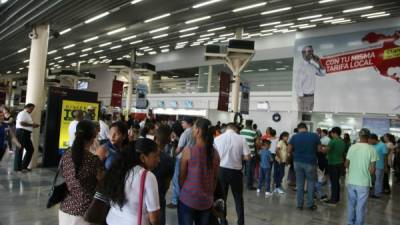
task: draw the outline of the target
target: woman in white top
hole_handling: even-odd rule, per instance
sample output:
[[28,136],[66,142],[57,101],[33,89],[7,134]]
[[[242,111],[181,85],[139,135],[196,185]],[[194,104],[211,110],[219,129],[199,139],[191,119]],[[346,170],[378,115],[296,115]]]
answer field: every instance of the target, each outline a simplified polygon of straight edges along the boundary
[[157,181],[155,175],[149,170],[153,170],[159,162],[159,153],[156,145],[152,140],[145,138],[140,138],[134,143],[129,144],[128,147],[121,151],[117,156],[106,175],[105,180],[105,189],[104,194],[110,199],[111,207],[106,220],[108,225],[128,225],[137,224],[138,220],[138,216],[140,196],[140,187],[142,175],[145,170],[148,171],[145,179],[143,195],[142,218],[141,225],[159,225],[159,211],[160,207]]

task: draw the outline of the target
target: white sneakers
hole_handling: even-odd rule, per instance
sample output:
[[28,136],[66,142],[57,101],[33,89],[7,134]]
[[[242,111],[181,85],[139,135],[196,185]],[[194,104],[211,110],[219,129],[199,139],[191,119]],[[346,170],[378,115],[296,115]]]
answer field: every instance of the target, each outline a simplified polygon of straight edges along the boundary
[[257,193],[260,193],[262,191],[259,189],[257,189]]
[[272,196],[272,193],[270,192],[266,192],[265,195],[267,197]]
[[285,194],[285,193],[281,188],[277,188],[273,191],[276,193],[281,194]]

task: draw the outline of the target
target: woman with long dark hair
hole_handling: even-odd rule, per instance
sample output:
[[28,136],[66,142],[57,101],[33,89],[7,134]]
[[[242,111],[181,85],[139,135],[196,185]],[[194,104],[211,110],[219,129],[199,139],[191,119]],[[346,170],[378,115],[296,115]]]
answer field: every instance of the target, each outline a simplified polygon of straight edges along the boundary
[[[105,185],[103,193],[107,196],[111,203],[111,207],[107,217],[107,225],[128,225],[137,224],[139,215],[139,209],[143,207],[141,218],[142,218],[141,225],[159,225],[159,208],[160,210],[157,182],[156,178],[151,171],[159,164],[159,154],[155,142],[146,138],[140,138],[135,143],[131,143],[118,154],[105,176]],[[144,178],[144,188],[143,193],[140,193],[141,180]],[[143,206],[139,205],[141,194],[143,197]],[[147,173],[147,175],[142,176]]]
[[110,168],[112,163],[118,152],[124,147],[128,144],[128,129],[125,123],[121,121],[120,121],[113,123],[110,128],[109,136],[109,140],[104,144],[96,150],[96,153],[103,162],[106,169],[107,170]]
[[97,156],[90,153],[90,148],[96,136],[95,125],[90,121],[80,121],[77,126],[75,138],[72,147],[63,156],[61,160],[61,172],[68,188],[68,193],[64,200],[61,203],[59,213],[59,225],[84,225],[89,224],[82,218],[88,208],[93,198],[97,183],[97,177],[101,171],[101,163]]
[[213,128],[210,121],[200,117],[195,123],[192,129],[192,133],[195,140],[195,145],[192,147],[186,147],[183,151],[180,168],[180,184],[181,188],[178,207],[178,217],[180,225],[206,225],[210,224],[211,210],[214,200],[213,196],[217,183],[217,179],[220,159],[218,153],[213,146],[214,141],[213,134]]

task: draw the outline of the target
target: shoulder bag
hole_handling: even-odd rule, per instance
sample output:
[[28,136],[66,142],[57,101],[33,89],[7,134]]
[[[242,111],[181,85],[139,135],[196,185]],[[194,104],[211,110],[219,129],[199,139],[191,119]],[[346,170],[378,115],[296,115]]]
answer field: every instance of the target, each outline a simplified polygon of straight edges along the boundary
[[144,190],[145,182],[148,170],[144,170],[144,172],[142,174],[140,184],[139,201],[138,210],[137,225],[141,225],[142,223],[142,214],[143,206]]
[[53,182],[52,187],[49,194],[49,199],[48,199],[46,207],[49,208],[50,208],[64,200],[64,199],[68,193],[68,189],[67,186],[65,182],[60,183],[62,184],[57,185],[57,179],[59,174],[62,169],[62,164],[60,160],[60,164],[58,168],[55,176]]

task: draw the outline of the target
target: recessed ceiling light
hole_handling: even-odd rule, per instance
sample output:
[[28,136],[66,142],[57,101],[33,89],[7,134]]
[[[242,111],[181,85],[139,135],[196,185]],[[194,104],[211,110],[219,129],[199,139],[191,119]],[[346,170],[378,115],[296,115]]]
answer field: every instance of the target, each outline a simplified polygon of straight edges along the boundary
[[220,26],[222,27],[218,27],[207,30],[207,32],[210,32],[222,30],[226,29],[226,27],[224,26]]
[[80,57],[85,57],[89,55],[87,54],[84,54],[80,55]]
[[303,17],[297,18],[297,20],[301,21],[302,20],[306,20],[311,19],[318,18],[322,17],[322,14],[316,14],[318,15],[314,15]]
[[216,3],[221,1],[223,0],[208,0],[210,1],[206,1],[195,5],[191,8],[201,8],[201,7]]
[[152,37],[152,39],[159,39],[165,37],[169,36],[167,35],[169,34],[163,34],[161,35],[160,35]]
[[261,23],[260,27],[270,26],[275,25],[277,25],[281,23],[280,21],[275,21],[277,22],[273,22],[262,24]]
[[82,52],[86,52],[92,50],[92,48],[85,48],[87,49],[83,49]]
[[320,0],[319,3],[322,4],[336,1],[337,0]]
[[169,26],[165,26],[167,27],[164,27],[152,30],[148,33],[151,33],[149,34],[158,32],[163,31],[169,29]]
[[179,32],[182,33],[194,30],[196,30],[200,27],[197,26],[196,27],[192,27],[180,30]]
[[290,26],[294,25],[294,23],[288,23],[284,24],[276,25],[275,28],[278,28]]
[[126,27],[123,27],[119,28],[115,30],[108,32],[107,35],[112,35],[118,33],[119,33],[126,30]]
[[325,17],[321,18],[315,19],[310,20],[310,22],[315,22],[329,20],[333,19],[333,17]]
[[75,46],[75,44],[69,44],[71,45],[64,46],[63,49],[67,49],[71,48]]
[[158,20],[163,18],[168,17],[172,14],[169,13],[168,13],[155,17],[145,20],[144,22],[147,23]]
[[18,49],[17,53],[21,53],[26,51],[27,49],[28,48],[24,48],[19,50]]
[[48,51],[48,55],[49,55],[53,54],[57,52],[57,50],[53,50],[49,52]]
[[130,40],[136,38],[136,35],[131,35],[133,36],[126,37],[121,39],[121,41],[125,41]]
[[76,54],[75,52],[70,52],[72,53],[69,53],[65,56],[72,56]]
[[60,35],[62,35],[71,31],[73,29],[70,28],[68,28],[60,32]]
[[371,9],[374,7],[372,6],[362,6],[364,7],[360,7],[344,10],[343,9],[343,13],[347,13],[359,11]]
[[136,4],[143,1],[144,0],[134,0],[130,3],[133,4],[131,5]]
[[107,43],[100,44],[99,47],[104,47],[112,44],[112,42],[105,42]]
[[89,38],[84,40],[83,42],[87,43],[88,42],[93,41],[98,39],[98,36],[93,36],[95,37]]
[[196,35],[196,33],[190,33],[188,34],[187,34],[179,36],[181,38],[183,38]]
[[369,19],[377,18],[382,17],[390,16],[392,14],[386,13],[385,14],[381,14],[373,16],[366,17]]
[[143,40],[136,40],[138,41],[130,42],[131,45],[137,44],[143,42]]
[[202,17],[186,21],[185,23],[188,24],[190,24],[206,20],[211,18],[211,16],[205,16],[203,17]]
[[85,23],[87,24],[99,19],[104,17],[110,14],[109,12],[105,12],[89,19],[84,22]]
[[234,12],[238,12],[251,9],[264,6],[268,3],[266,2],[260,2],[262,3],[258,3],[242,7],[234,9],[235,10],[231,10]]
[[110,50],[117,49],[122,47],[122,45],[118,45],[110,47]]
[[96,54],[103,52],[105,50],[98,50],[93,53]]
[[383,12],[378,12],[366,14],[361,15],[361,17],[367,17],[379,15],[384,14],[386,14],[386,12],[382,11]]
[[169,45],[164,45],[162,46],[158,47],[160,48],[167,48],[171,46]]
[[214,33],[210,33],[208,34],[200,35],[201,38],[213,36],[216,34]]
[[273,10],[266,11],[261,13],[261,15],[266,15],[280,12],[287,11],[292,9],[292,7],[283,7],[285,8],[280,8]]

